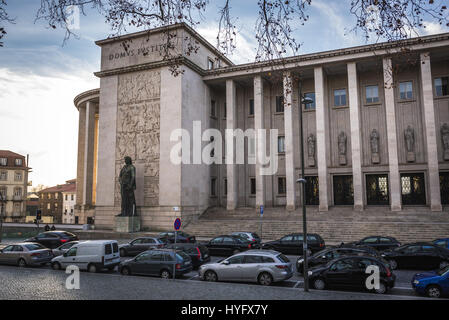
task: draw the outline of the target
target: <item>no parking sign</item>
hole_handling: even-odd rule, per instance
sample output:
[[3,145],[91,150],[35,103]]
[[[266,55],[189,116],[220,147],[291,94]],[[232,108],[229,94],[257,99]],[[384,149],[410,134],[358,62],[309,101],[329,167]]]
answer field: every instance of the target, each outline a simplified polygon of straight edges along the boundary
[[174,228],[175,230],[179,230],[181,226],[181,220],[180,218],[176,218],[174,222]]

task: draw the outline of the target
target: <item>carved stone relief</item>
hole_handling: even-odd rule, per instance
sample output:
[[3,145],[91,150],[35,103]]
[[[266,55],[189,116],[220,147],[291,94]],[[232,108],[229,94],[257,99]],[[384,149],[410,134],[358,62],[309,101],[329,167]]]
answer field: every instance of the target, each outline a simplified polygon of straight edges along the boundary
[[415,160],[415,141],[414,130],[409,124],[407,128],[404,132],[405,145],[407,150],[407,162],[414,162]]
[[340,165],[346,165],[347,161],[346,160],[347,146],[346,148],[347,138],[345,132],[341,131],[339,135],[338,136],[338,145],[339,157],[339,161]]
[[442,142],[443,150],[443,159],[445,160],[449,160],[449,125],[446,123],[444,123],[440,129]]
[[307,139],[308,149],[308,165],[311,167],[315,166],[315,136],[312,134],[310,134]]
[[[144,206],[153,206],[158,205],[159,191],[159,161],[160,117],[160,71],[145,71],[122,75],[119,77],[118,96],[117,130],[116,153],[116,172],[121,167],[121,162],[125,156],[129,156],[139,162],[144,164]],[[119,186],[116,180],[115,199],[116,205],[120,205]]]
[[377,164],[380,162],[379,149],[379,134],[377,130],[375,129],[373,129],[370,136],[371,154],[371,159],[373,164]]

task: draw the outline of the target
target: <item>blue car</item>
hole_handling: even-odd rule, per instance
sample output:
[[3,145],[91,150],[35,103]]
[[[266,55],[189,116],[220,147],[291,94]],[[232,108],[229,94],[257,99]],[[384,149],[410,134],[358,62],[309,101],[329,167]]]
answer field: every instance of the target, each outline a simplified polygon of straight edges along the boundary
[[437,239],[433,241],[433,245],[434,244],[440,247],[444,248],[449,249],[449,238],[440,238],[442,239]]
[[412,286],[417,293],[422,295],[426,295],[433,298],[438,298],[443,295],[449,295],[449,265],[437,271],[433,271],[415,274],[412,280]]

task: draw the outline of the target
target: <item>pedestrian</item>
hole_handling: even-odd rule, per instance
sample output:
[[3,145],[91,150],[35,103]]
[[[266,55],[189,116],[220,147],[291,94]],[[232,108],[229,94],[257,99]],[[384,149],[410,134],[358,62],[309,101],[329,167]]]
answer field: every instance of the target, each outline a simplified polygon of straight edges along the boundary
[[53,225],[51,228],[52,231],[56,230],[55,226]]
[[50,229],[49,225],[47,225],[49,224],[45,225],[44,229],[45,231],[49,231]]

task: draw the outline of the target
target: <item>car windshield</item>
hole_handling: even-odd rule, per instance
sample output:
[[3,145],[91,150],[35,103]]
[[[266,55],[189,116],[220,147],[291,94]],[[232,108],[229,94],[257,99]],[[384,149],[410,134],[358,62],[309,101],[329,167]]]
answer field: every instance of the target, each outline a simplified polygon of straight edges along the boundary
[[438,271],[437,273],[439,276],[443,276],[445,274],[449,272],[449,266],[447,266],[443,268]]
[[176,254],[178,259],[181,260],[187,261],[190,260],[190,257],[185,253],[181,251],[177,251]]
[[26,248],[31,251],[36,250],[45,249],[45,247],[37,243],[33,244],[29,244],[25,245]]
[[315,258],[319,257],[326,254],[328,252],[332,250],[324,249],[326,250],[322,250],[314,254],[312,257]]

